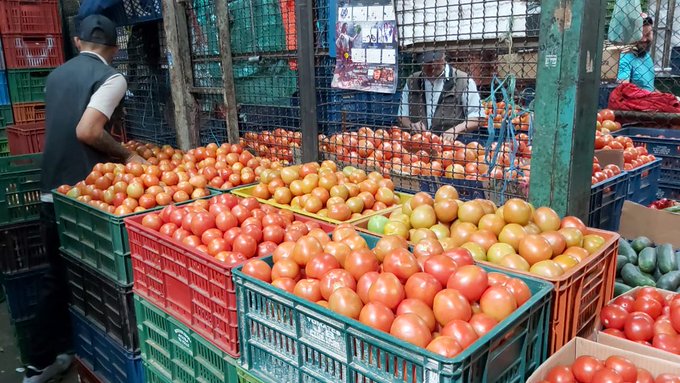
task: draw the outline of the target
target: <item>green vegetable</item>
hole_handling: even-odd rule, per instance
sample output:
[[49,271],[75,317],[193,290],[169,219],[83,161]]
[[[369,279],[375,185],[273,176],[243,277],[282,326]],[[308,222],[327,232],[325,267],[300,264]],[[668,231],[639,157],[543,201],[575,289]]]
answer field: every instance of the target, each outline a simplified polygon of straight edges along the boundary
[[651,247],[654,245],[652,241],[649,238],[645,237],[639,237],[632,241],[631,246],[635,251],[639,254],[644,248]]
[[617,275],[619,275],[621,270],[625,264],[629,263],[629,261],[627,257],[625,255],[619,254],[617,257],[617,267],[616,265],[617,271]]
[[651,278],[641,273],[639,268],[632,264],[628,263],[622,268],[621,272],[621,276],[624,282],[628,285],[632,287],[643,286],[648,286],[655,287],[656,285],[655,281]]
[[668,244],[661,244],[656,247],[657,259],[657,266],[659,270],[663,275],[671,271],[678,270],[678,267],[675,255],[673,251],[672,245]]
[[656,283],[656,287],[665,290],[674,291],[680,287],[680,271],[671,271],[658,279]]
[[638,265],[641,271],[648,273],[653,273],[656,267],[657,260],[656,257],[656,250],[651,247],[647,247],[638,253]]
[[615,281],[614,288],[614,297],[624,294],[632,289],[632,287],[624,283],[616,282]]
[[652,278],[656,281],[658,281],[664,274],[661,272],[660,271],[658,267],[658,261],[657,263],[657,267],[652,274]]
[[627,257],[628,258],[628,262],[637,265],[638,260],[638,256],[637,253],[625,239],[620,239],[619,242],[619,249],[618,251],[619,255],[623,255]]
[[680,205],[677,205],[664,209],[666,211],[677,214],[678,213],[680,213]]

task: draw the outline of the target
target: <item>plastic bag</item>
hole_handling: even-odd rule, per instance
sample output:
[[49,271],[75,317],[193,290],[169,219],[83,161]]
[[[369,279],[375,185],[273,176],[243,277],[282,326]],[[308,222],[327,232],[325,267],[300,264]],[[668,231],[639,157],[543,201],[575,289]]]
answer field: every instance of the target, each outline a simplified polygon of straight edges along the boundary
[[610,42],[618,44],[632,44],[642,39],[643,20],[641,15],[642,11],[640,0],[616,0],[615,6],[612,15],[608,31],[608,38]]

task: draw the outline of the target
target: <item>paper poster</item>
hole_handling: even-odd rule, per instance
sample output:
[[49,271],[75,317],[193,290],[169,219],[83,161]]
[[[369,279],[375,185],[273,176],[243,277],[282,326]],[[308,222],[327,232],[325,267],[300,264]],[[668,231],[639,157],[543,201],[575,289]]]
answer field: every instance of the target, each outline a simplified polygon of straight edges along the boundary
[[338,88],[383,93],[395,93],[397,84],[397,62],[398,46],[396,16],[392,0],[372,0],[360,1],[345,0],[338,2],[334,47],[337,62],[331,87]]

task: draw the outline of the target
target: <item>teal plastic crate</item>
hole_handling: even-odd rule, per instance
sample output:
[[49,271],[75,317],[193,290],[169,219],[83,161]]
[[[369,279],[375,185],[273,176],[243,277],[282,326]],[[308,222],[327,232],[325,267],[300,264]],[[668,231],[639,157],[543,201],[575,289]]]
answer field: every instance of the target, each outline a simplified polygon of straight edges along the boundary
[[[487,334],[454,358],[445,358],[376,330],[359,322],[343,316],[243,274],[240,267],[234,273],[238,303],[241,338],[241,364],[255,377],[264,381],[279,382],[319,382],[356,383],[369,381],[377,383],[411,382],[422,383],[460,383],[489,381],[500,382],[523,382],[547,357],[551,298],[553,287],[551,283],[534,278],[502,271],[527,283],[532,293],[532,298]],[[272,264],[271,256],[264,260]]]
[[143,365],[145,380],[146,383],[174,383],[169,379],[163,375],[152,365],[143,360]]
[[4,138],[0,138],[0,157],[6,157],[10,155],[8,139],[5,137]]
[[10,96],[12,103],[45,102],[45,88],[47,76],[53,69],[16,69],[14,70],[8,70],[8,77]]
[[40,215],[40,200],[41,154],[29,154],[31,155],[12,156],[0,157],[0,225],[32,221],[38,219]]
[[193,382],[238,383],[237,370],[238,362],[180,322],[141,297],[135,295],[134,300],[142,359],[157,371],[159,380],[155,379],[151,382]]
[[[11,125],[14,123],[12,107],[11,105],[3,105],[1,106],[0,107],[0,128],[5,128],[9,125]],[[2,136],[5,137],[7,136]]]

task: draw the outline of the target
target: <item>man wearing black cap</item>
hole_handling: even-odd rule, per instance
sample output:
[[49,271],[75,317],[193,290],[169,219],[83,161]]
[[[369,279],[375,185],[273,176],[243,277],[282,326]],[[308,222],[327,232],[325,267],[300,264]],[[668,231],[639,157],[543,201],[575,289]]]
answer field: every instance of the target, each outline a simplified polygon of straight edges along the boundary
[[104,16],[92,14],[81,21],[78,36],[73,39],[80,54],[54,70],[46,80],[46,135],[43,156],[41,187],[41,229],[50,265],[49,271],[44,280],[35,318],[32,323],[31,342],[28,346],[28,365],[25,371],[24,383],[43,383],[51,380],[66,372],[72,361],[70,323],[68,311],[68,289],[64,266],[59,253],[59,241],[52,198],[50,191],[63,184],[72,185],[85,178],[96,164],[102,162],[144,162],[141,158],[129,151],[109,135],[110,117],[119,105],[127,89],[127,83],[122,75],[109,66],[118,49],[115,24]]
[[483,117],[480,98],[475,82],[467,74],[452,67],[446,63],[444,52],[430,51],[419,55],[418,59],[422,66],[422,70],[410,75],[403,90],[401,104],[399,110],[400,122],[402,126],[415,132],[424,131],[431,131],[438,134],[444,134],[453,140],[456,135],[466,131],[477,129]]

